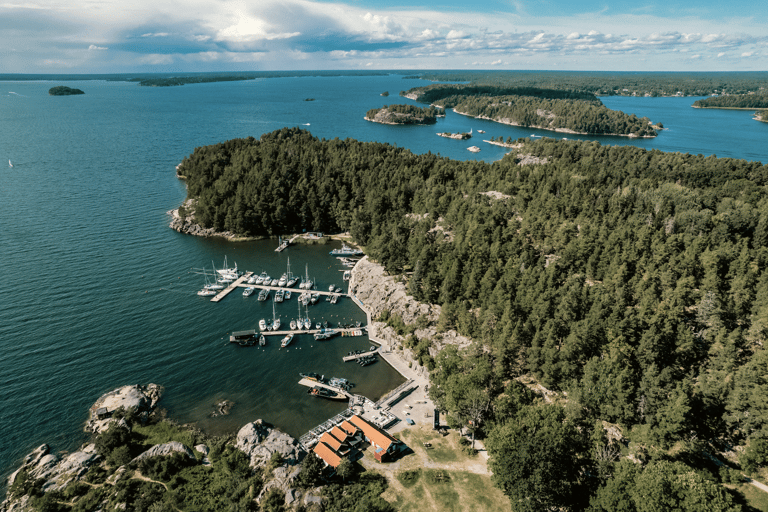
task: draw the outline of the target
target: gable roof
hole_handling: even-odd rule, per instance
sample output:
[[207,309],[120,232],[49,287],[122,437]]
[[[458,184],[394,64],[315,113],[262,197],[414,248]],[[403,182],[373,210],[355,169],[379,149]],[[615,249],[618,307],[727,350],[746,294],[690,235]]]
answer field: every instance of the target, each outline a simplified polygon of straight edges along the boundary
[[318,456],[327,464],[333,467],[333,468],[337,468],[342,460],[340,456],[333,450],[329,446],[322,442],[318,442],[313,449],[314,453]]
[[364,435],[374,444],[385,450],[389,449],[391,445],[397,443],[397,440],[387,434],[382,432],[362,418],[354,414],[350,419],[351,423],[357,426],[362,430]]
[[340,424],[340,428],[345,431],[348,435],[353,435],[357,432],[358,428],[347,420],[345,420]]
[[338,426],[334,426],[330,431],[330,434],[335,438],[342,442],[345,442],[349,436],[349,434],[348,434]]
[[343,443],[328,432],[325,432],[320,438],[320,442],[328,445],[329,447],[338,452],[341,451],[342,445]]

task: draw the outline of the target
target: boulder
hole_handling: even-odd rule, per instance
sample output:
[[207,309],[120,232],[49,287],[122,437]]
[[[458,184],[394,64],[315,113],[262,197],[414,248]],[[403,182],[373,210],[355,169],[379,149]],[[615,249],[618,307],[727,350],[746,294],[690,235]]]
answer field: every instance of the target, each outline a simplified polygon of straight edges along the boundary
[[285,464],[292,466],[298,464],[303,457],[304,453],[294,438],[284,433],[266,426],[261,419],[242,426],[238,433],[236,447],[249,457],[251,467],[255,468],[263,465],[268,462],[274,453],[279,452]]

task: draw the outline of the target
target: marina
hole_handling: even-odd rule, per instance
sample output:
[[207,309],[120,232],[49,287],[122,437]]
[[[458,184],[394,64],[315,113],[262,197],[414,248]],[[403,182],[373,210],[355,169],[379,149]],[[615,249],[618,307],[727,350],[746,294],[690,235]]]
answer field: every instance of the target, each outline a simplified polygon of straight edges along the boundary
[[[213,302],[219,302],[230,293],[239,287],[247,288],[252,287],[256,289],[266,291],[268,296],[268,292],[275,291],[281,291],[284,293],[292,291],[291,288],[259,284],[248,284],[247,281],[254,272],[248,272],[235,281],[230,284],[223,290],[210,300]],[[328,291],[312,290],[311,293],[323,296],[339,298],[349,296],[342,292],[334,292]]]

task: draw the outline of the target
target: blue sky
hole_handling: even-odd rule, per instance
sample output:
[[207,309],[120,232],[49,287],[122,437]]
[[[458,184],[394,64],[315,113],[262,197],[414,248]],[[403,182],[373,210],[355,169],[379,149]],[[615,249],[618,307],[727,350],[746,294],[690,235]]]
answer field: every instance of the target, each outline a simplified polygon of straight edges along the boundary
[[419,0],[404,0],[386,3],[370,0],[130,0],[0,0],[0,73],[84,73],[346,69],[541,69],[632,71],[747,71],[768,69],[768,5],[753,0],[652,2],[615,2],[559,0],[490,0],[482,2],[443,0],[437,5]]

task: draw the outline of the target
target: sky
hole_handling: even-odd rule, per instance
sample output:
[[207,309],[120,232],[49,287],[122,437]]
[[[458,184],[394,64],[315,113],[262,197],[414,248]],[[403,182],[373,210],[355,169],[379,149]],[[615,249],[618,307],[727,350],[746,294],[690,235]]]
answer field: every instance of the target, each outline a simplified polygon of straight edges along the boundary
[[480,2],[453,0],[402,0],[395,2],[365,0],[37,0],[0,0],[0,73],[106,73],[301,70],[373,70],[444,69],[660,71],[768,71],[768,2],[741,0],[620,1],[607,3],[599,0],[488,0]]

